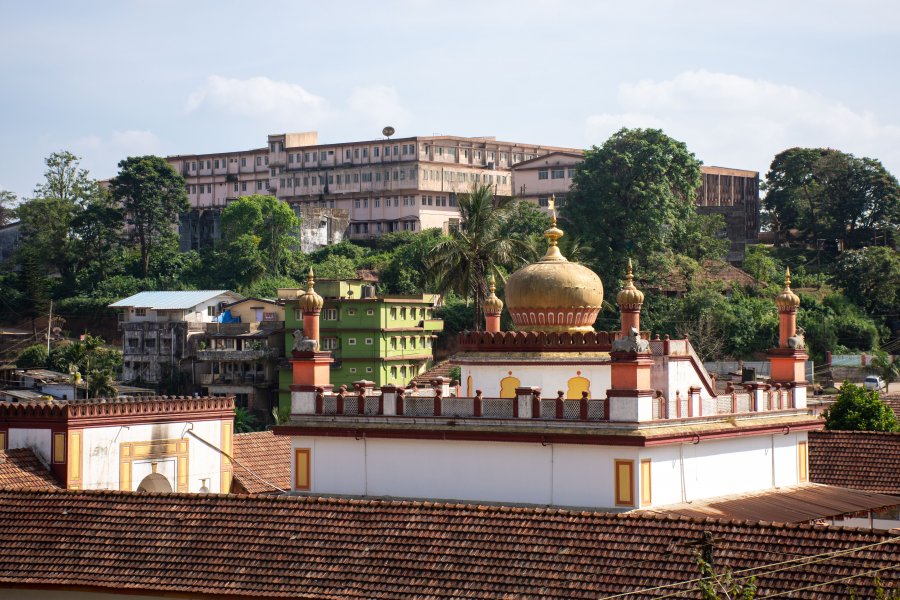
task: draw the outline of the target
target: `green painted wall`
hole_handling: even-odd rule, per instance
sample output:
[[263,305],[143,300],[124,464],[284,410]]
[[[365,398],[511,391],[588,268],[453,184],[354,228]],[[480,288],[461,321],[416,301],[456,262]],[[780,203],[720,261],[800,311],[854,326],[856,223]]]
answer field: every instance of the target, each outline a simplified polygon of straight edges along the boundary
[[[391,384],[404,385],[430,366],[432,357],[432,336],[443,329],[443,321],[433,318],[433,303],[439,297],[434,294],[425,294],[420,297],[397,296],[393,297],[362,298],[364,281],[322,281],[315,284],[316,291],[326,299],[320,319],[321,350],[332,350],[335,361],[331,371],[331,383],[336,387],[364,379],[374,381],[376,386]],[[293,344],[292,332],[303,327],[296,300],[290,300],[285,304],[286,354],[289,357]],[[280,405],[289,407],[292,376],[288,368],[280,372]]]

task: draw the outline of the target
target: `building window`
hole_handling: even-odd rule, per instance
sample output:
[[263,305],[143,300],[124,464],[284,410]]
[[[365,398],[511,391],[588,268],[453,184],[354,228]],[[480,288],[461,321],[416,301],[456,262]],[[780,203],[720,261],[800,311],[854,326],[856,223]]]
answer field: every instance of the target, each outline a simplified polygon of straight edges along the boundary
[[369,308],[369,309],[366,310],[366,315],[369,316],[373,316],[374,314],[374,309]]
[[652,504],[651,483],[651,459],[641,459],[641,471],[640,475],[641,479],[641,505],[646,506]]
[[538,198],[538,202],[539,206],[544,207],[549,207],[549,198],[545,196],[542,196]]
[[311,476],[310,469],[311,465],[310,456],[311,450],[307,448],[295,448],[294,481],[294,490],[307,491],[311,489]]
[[393,321],[397,319],[397,309],[396,307],[392,307],[391,309],[390,307],[390,317]]
[[634,460],[614,460],[614,470],[615,506],[634,506]]
[[356,309],[354,308],[349,308],[347,311],[348,316],[355,316],[356,314]]
[[564,177],[564,169],[553,169],[552,172],[552,179],[563,179]]
[[365,345],[373,345],[373,338],[365,338]]
[[356,338],[348,338],[348,344],[349,346],[353,346],[357,344]]
[[806,441],[798,443],[798,482],[808,482],[808,445]]
[[417,338],[415,337],[411,337],[410,339],[411,347],[412,349],[416,349],[417,345]]
[[373,368],[371,367],[366,367],[366,373],[371,373],[373,372]]
[[353,374],[357,373],[357,368],[355,367],[350,367],[349,369],[349,373]]
[[567,175],[569,179],[570,178],[574,177],[575,172],[575,168],[573,167],[569,167],[567,171]]
[[322,341],[322,346],[323,350],[333,350],[337,349],[338,345],[338,339],[335,337],[325,337]]
[[391,377],[392,379],[396,379],[397,377],[397,368],[396,366],[392,366],[390,369]]
[[547,180],[548,178],[548,169],[540,169],[538,172],[538,176],[539,180]]
[[146,309],[144,308],[136,308],[134,312],[135,312],[135,316],[143,317],[146,316]]
[[400,309],[400,318],[401,320],[405,320],[407,317],[407,310],[405,307]]
[[322,316],[323,320],[332,321],[336,321],[338,318],[337,314],[338,312],[336,308],[327,308],[322,311]]

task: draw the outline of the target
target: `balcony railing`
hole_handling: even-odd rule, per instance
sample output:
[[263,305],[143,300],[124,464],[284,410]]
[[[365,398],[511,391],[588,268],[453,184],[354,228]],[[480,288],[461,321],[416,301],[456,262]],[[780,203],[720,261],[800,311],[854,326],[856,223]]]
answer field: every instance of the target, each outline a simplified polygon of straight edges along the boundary
[[264,385],[272,383],[266,376],[265,373],[230,374],[226,373],[224,374],[199,374],[199,383],[202,385]]
[[272,348],[264,348],[260,349],[247,349],[243,350],[227,349],[210,349],[198,350],[196,354],[197,359],[201,361],[252,361],[273,359],[280,356],[280,349]]

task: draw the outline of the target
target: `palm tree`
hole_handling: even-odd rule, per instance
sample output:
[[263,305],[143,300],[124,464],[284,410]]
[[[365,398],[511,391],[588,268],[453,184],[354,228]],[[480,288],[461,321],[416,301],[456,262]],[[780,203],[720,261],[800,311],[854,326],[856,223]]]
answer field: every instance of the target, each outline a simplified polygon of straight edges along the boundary
[[459,195],[458,201],[461,223],[431,249],[428,262],[430,276],[436,281],[439,293],[446,294],[451,291],[466,299],[474,302],[476,319],[475,328],[481,330],[482,304],[488,293],[488,279],[492,273],[503,278],[502,266],[516,266],[522,263],[529,249],[523,241],[509,237],[507,230],[515,200],[511,198],[495,199],[489,185],[473,187],[471,193]]

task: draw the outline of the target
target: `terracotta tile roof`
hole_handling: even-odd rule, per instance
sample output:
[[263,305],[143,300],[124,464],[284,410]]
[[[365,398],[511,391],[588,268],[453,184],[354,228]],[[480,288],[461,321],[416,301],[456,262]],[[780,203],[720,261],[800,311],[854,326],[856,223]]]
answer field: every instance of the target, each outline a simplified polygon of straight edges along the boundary
[[891,433],[852,431],[819,431],[809,433],[809,449],[810,479],[814,482],[882,493],[900,495],[900,433]]
[[732,495],[659,507],[638,512],[647,512],[694,517],[706,517],[793,523],[813,522],[819,519],[836,517],[881,508],[900,506],[900,497],[872,492],[818,484],[803,484],[784,488]]
[[48,469],[38,458],[30,448],[22,448],[0,451],[0,488],[5,489],[59,489],[60,485]]
[[290,489],[290,476],[291,462],[290,458],[291,438],[286,436],[276,436],[270,431],[235,434],[233,438],[234,448],[233,456],[238,462],[233,469],[232,493],[278,493],[278,490],[265,483],[265,480],[284,490]]
[[900,419],[900,394],[882,394],[881,399],[892,409],[899,421]]
[[[790,598],[850,598],[851,584],[862,597],[873,597],[872,571],[888,585],[900,585],[900,537],[882,531],[588,512],[552,509],[284,496],[137,494],[118,492],[1,492],[0,497],[0,586],[66,586],[123,593],[163,593],[220,597],[394,598],[593,599],[692,580],[696,577],[695,554],[706,531],[711,534],[717,568],[755,569],[761,596],[798,589]],[[660,597],[663,590],[629,594],[629,598]],[[768,565],[799,559],[775,569]],[[853,581],[826,582],[858,575]],[[686,587],[665,588],[668,594]],[[826,553],[848,551],[836,557]]]

